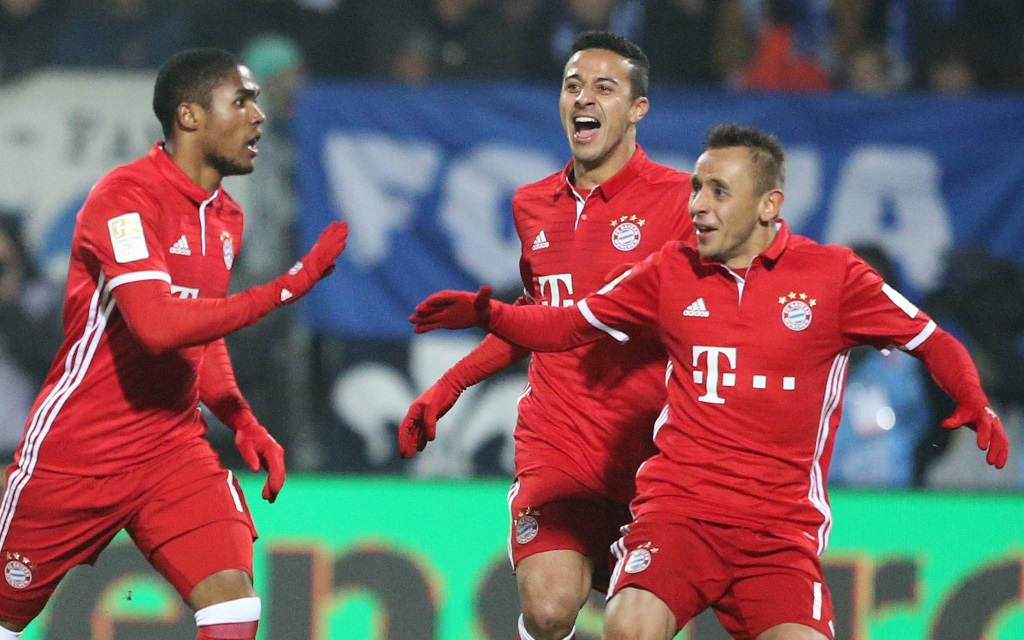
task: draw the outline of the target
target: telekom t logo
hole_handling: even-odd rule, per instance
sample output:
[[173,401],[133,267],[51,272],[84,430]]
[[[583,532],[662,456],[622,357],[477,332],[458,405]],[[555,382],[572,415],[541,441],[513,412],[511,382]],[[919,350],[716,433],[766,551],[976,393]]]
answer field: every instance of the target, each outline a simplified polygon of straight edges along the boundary
[[[724,404],[725,400],[718,395],[719,382],[724,386],[735,386],[736,380],[735,373],[725,372],[720,375],[720,356],[724,356],[728,369],[736,369],[736,348],[714,347],[693,345],[693,378],[695,383],[700,384],[705,383],[705,394],[697,399],[702,402],[717,404]],[[699,368],[701,359],[706,353],[704,370]],[[707,374],[705,382],[705,369]]]
[[563,307],[574,306],[574,301],[571,297],[574,293],[572,278],[572,274],[557,274],[548,276],[538,276],[539,290],[540,297],[548,296],[550,299],[550,306]]

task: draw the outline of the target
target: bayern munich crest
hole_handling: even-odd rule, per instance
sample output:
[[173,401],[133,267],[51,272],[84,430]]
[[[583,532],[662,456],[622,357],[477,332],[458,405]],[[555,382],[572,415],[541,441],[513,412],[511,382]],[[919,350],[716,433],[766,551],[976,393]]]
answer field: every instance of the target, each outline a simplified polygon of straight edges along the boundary
[[781,317],[783,322],[786,327],[793,331],[802,331],[808,328],[812,322],[813,314],[812,309],[816,304],[816,299],[808,297],[807,293],[798,293],[792,292],[785,296],[780,296],[779,303],[784,305],[782,310]]
[[221,233],[221,237],[223,244],[223,257],[227,269],[231,271],[235,254],[232,236],[226,231]]
[[653,558],[651,551],[646,548],[638,548],[631,552],[627,558],[624,567],[625,572],[631,574],[635,574],[643,571],[650,566]]
[[639,245],[641,238],[641,227],[645,225],[645,220],[637,217],[635,214],[630,216],[622,216],[616,220],[612,220],[611,223],[614,228],[612,232],[611,239],[613,246],[620,251],[630,251],[634,249]]
[[532,541],[537,535],[539,531],[539,523],[533,516],[525,515],[517,519],[515,530],[515,539],[518,544],[526,544]]
[[16,560],[11,560],[5,565],[4,572],[7,583],[12,587],[16,589],[23,589],[27,587],[31,584],[33,577],[31,569],[23,562]]

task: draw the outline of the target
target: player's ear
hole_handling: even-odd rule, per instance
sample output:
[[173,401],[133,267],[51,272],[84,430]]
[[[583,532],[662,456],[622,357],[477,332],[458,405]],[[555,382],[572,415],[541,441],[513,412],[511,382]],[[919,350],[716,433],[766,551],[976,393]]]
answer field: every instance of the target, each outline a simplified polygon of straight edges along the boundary
[[180,128],[186,131],[195,131],[200,125],[202,116],[201,111],[195,104],[184,102],[177,106],[176,115],[177,123]]
[[634,100],[630,110],[629,119],[630,123],[635,125],[644,117],[649,110],[650,106],[648,98],[645,96],[640,96]]
[[782,189],[772,189],[762,195],[759,205],[759,218],[761,222],[768,223],[773,221],[778,218],[784,199],[784,195]]

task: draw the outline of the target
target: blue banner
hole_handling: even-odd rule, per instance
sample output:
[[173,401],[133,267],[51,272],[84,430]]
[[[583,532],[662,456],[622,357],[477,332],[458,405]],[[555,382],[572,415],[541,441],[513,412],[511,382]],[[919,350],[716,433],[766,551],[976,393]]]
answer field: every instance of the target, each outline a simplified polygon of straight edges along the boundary
[[[312,330],[343,338],[392,339],[412,336],[407,319],[416,303],[438,288],[472,289],[485,282],[498,290],[517,290],[519,243],[512,227],[510,198],[517,187],[563,168],[570,154],[557,112],[558,86],[467,84],[421,87],[369,84],[315,86],[304,91],[299,99],[297,171],[301,200],[302,243],[308,247],[330,219],[347,219],[351,237],[336,274],[314,289],[305,308]],[[1024,103],[1017,98],[983,97],[745,95],[654,89],[651,111],[639,126],[639,141],[653,159],[686,171],[692,168],[708,128],[725,121],[752,125],[778,135],[788,151],[788,168],[783,215],[795,230],[821,241],[843,244],[875,242],[896,260],[906,293],[914,297],[938,285],[949,250],[976,245],[1021,263],[1024,233]]]

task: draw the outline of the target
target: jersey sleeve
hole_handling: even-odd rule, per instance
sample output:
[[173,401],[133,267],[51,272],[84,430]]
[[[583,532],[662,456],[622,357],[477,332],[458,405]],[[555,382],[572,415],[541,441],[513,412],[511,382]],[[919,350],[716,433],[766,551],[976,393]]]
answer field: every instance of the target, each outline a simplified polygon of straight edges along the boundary
[[95,260],[111,289],[125,283],[143,280],[160,280],[170,283],[170,277],[154,224],[156,205],[143,187],[130,181],[115,179],[99,184],[89,196],[79,215],[77,226],[82,250]]
[[594,294],[588,296],[578,304],[580,312],[592,326],[606,333],[619,342],[628,342],[630,332],[638,327],[656,327],[658,318],[663,251],[653,254],[622,273]]
[[881,350],[896,348],[912,351],[923,343],[936,330],[936,324],[930,317],[882,279],[880,275],[864,261],[850,252],[843,291],[840,312],[841,332],[848,346],[869,345]]

